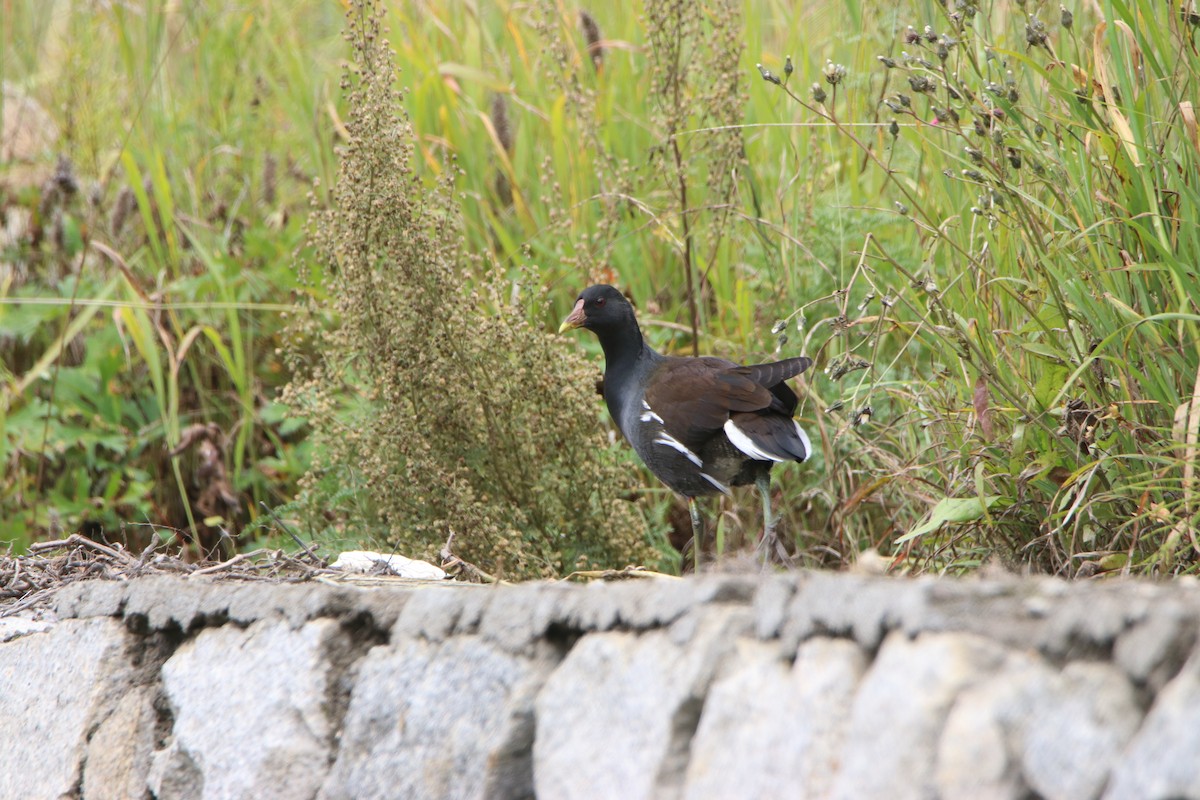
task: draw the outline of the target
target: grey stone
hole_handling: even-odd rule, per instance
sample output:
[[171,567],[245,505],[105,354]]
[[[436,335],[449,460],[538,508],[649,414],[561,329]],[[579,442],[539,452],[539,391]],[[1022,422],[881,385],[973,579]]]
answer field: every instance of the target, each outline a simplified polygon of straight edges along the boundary
[[1054,602],[1036,644],[1042,652],[1057,658],[1074,659],[1095,657],[1108,652],[1121,634],[1137,620],[1146,617],[1152,601],[1152,592],[1143,591],[1137,584],[1123,584],[1124,591],[1114,591],[1114,586],[1089,587],[1087,591],[1066,592]]
[[542,604],[543,585],[517,586],[515,591],[496,592],[489,595],[489,601],[481,613],[478,628],[486,640],[494,642],[510,652],[527,654],[532,652],[536,639],[544,633],[544,618],[539,617],[538,611]]
[[1189,612],[1174,602],[1152,609],[1147,617],[1119,636],[1113,649],[1113,659],[1133,680],[1156,693],[1179,671],[1196,642],[1200,622],[1194,611]]
[[51,629],[57,621],[52,612],[48,614],[35,614],[31,613],[6,617],[0,617],[0,644],[7,642],[20,637],[34,633],[42,633]]
[[537,616],[542,625],[559,625],[571,630],[586,632],[614,630],[646,630],[668,626],[693,609],[710,605],[751,606],[758,578],[744,576],[714,575],[688,579],[641,579],[612,583],[594,582],[581,587],[570,586],[546,587],[548,599],[554,601]]
[[749,609],[711,607],[685,649],[674,643],[669,631],[597,633],[583,637],[547,681],[536,702],[537,733],[534,745],[534,779],[538,798],[620,798],[624,800],[677,797],[681,793],[688,748],[698,722],[707,687],[736,635],[749,632],[751,618]]
[[936,582],[930,586],[927,605],[920,614],[909,617],[905,630],[911,634],[934,631],[975,633],[993,641],[1027,648],[1044,626],[1043,614],[1039,605],[1046,600],[1042,592],[1059,592],[1066,584],[1060,581],[1048,580],[994,580]]
[[[392,635],[397,638],[420,637],[430,641],[443,641],[455,631],[466,600],[466,593],[462,591],[445,592],[433,590],[414,591],[400,612],[392,631]],[[493,586],[477,590],[486,592],[493,591]]]
[[452,630],[453,635],[473,635],[479,633],[485,612],[494,603],[504,604],[509,592],[505,589],[512,589],[519,595],[537,588],[532,586],[519,586],[505,587],[501,585],[475,585],[472,589],[461,593],[460,610]]
[[131,800],[148,797],[147,780],[150,768],[156,717],[153,705],[153,690],[139,685],[121,696],[113,710],[96,729],[87,742],[82,788],[82,800]]
[[424,588],[242,582],[203,576],[81,582],[63,588],[34,621],[0,622],[0,672],[0,797],[188,797],[532,797],[686,797],[1007,798],[1195,798],[1200,791],[1200,654],[1184,664],[1200,633],[1200,585],[1196,581],[1072,583],[1055,579],[915,580],[794,572],[786,575],[720,575],[581,586],[561,583]]
[[867,664],[864,652],[852,642],[842,639],[814,638],[800,646],[793,664],[783,659],[774,645],[742,639],[726,673],[715,682],[705,701],[687,772],[685,797],[689,800],[797,798],[821,798],[829,794],[845,741],[846,725],[854,693]]
[[408,797],[453,798],[522,798],[532,796],[531,748],[534,732],[533,697],[558,658],[546,649],[531,658],[523,658],[478,636],[459,636],[440,643],[408,638],[392,646],[375,648],[362,660],[356,679],[336,761],[320,794],[326,800]]
[[940,738],[936,769],[936,779],[940,797],[947,799],[968,798],[975,800],[1019,800],[1028,796],[1028,788],[1021,771],[1020,752],[1022,748],[1016,729],[1035,711],[1036,704],[1046,693],[1045,688],[1055,678],[1054,671],[1035,652],[1011,653],[997,673],[964,689],[954,702]]
[[254,582],[226,585],[204,582],[209,585],[196,588],[202,599],[197,610],[207,618],[219,620],[225,618],[244,626],[263,619],[286,619],[292,627],[297,627],[310,620],[325,616],[339,616],[353,608],[357,593],[354,589],[317,584],[274,585]]
[[926,580],[908,580],[822,573],[810,573],[803,576],[787,611],[787,617],[780,634],[783,648],[791,653],[802,640],[818,635],[849,636],[868,650],[874,650],[889,631],[899,629],[915,629],[915,622],[926,617],[927,597],[932,584]]
[[1141,716],[1131,684],[1120,671],[1109,665],[1097,663],[1072,663],[1060,672],[1033,653],[1012,654],[994,675],[964,690],[956,701],[941,736],[937,764],[937,783],[940,795],[947,800],[1018,800],[1033,793],[1048,800],[1096,797],[1104,786],[1109,770],[1136,729]]
[[928,798],[936,796],[934,767],[939,735],[952,703],[961,689],[985,676],[1001,662],[1004,652],[994,644],[971,634],[938,633],[924,634],[913,640],[898,632],[887,637],[858,690],[853,704],[839,773],[830,796],[850,800]]
[[1020,728],[1022,770],[1030,787],[1047,800],[1081,800],[1097,797],[1105,785],[1109,771],[1136,730],[1142,717],[1132,686],[1120,671],[1108,664],[1082,662],[1069,664],[1044,687]]
[[1164,687],[1157,697],[1138,731],[1113,769],[1108,791],[1104,794],[1104,800],[1141,800],[1145,798],[1180,800],[1200,800],[1200,649],[1192,656],[1181,672]]
[[117,616],[121,614],[125,601],[128,584],[124,582],[89,580],[69,584],[56,592],[54,599],[54,611],[61,619]]
[[795,580],[790,576],[777,576],[763,582],[755,594],[753,604],[755,619],[755,633],[761,639],[772,639],[777,637],[784,623],[788,606],[796,590]]
[[294,629],[284,620],[262,620],[243,630],[234,626],[206,629],[180,647],[162,668],[163,689],[174,713],[174,725],[165,749],[155,753],[151,787],[159,800],[170,798],[290,798],[315,796],[328,769],[329,747],[335,729],[328,715],[330,693],[334,691],[329,650],[337,645],[338,625],[331,620],[318,620]]
[[147,627],[154,630],[163,630],[174,624],[184,631],[189,630],[195,617],[199,614],[204,592],[209,586],[208,582],[193,583],[189,581],[165,576],[154,576],[133,580],[126,585],[123,611],[126,617],[143,618]]
[[118,622],[110,620],[63,620],[46,633],[34,633],[0,645],[0,751],[0,798],[55,798],[73,793],[80,780],[88,734],[113,712],[130,683],[130,670],[124,654],[128,645],[127,633]]
[[160,630],[175,626],[186,632],[205,626],[218,625],[228,621],[245,626],[264,619],[285,619],[294,628],[310,620],[371,610],[379,612],[381,628],[390,625],[405,597],[403,592],[394,592],[390,603],[366,601],[371,592],[351,586],[332,586],[320,583],[288,584],[261,582],[224,582],[212,577],[193,575],[186,577],[152,575],[100,590],[98,599],[83,594],[59,593],[58,610],[64,616],[89,616],[123,614],[127,617],[142,617],[149,629]]

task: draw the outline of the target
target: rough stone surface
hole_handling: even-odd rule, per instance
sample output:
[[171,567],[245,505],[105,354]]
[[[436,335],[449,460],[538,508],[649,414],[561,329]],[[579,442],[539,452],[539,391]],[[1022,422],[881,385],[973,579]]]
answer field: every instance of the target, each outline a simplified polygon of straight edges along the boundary
[[1173,603],[1166,603],[1153,614],[1148,614],[1119,636],[1112,651],[1114,660],[1136,683],[1147,686],[1151,691],[1157,692],[1179,671],[1197,641],[1198,628],[1194,616],[1189,618],[1187,610]]
[[1068,664],[1060,673],[1036,688],[1037,695],[1018,727],[1022,770],[1030,787],[1041,796],[1053,800],[1086,800],[1098,796],[1107,781],[1107,774],[1140,724],[1142,715],[1131,685],[1121,672],[1111,665],[1087,662]]
[[846,732],[846,722],[855,691],[867,664],[863,649],[846,639],[816,638],[801,645],[793,664],[781,658],[777,648],[759,641],[739,640],[736,657],[729,659],[729,669],[710,689],[693,745],[686,780],[686,799],[720,798],[765,799],[780,797],[781,787],[790,787],[791,797],[828,797],[832,777],[836,774]]
[[80,782],[83,757],[89,731],[111,714],[130,685],[130,669],[124,657],[129,641],[121,624],[107,619],[96,623],[68,619],[46,632],[34,633],[0,645],[0,798],[55,798],[70,794]]
[[365,800],[404,797],[470,798],[522,798],[532,796],[531,746],[534,734],[533,702],[536,691],[559,659],[547,646],[530,658],[519,657],[477,636],[463,636],[437,642],[409,638],[389,647],[377,647],[363,659],[346,719],[338,757],[319,797],[327,799]]
[[147,687],[139,686],[120,697],[112,711],[101,723],[88,741],[85,752],[82,795],[92,800],[132,800],[149,797],[147,782],[154,745],[154,734],[156,718],[153,693]]
[[971,634],[930,633],[911,640],[903,633],[890,634],[859,688],[852,705],[838,774],[830,796],[847,800],[925,798],[936,796],[934,767],[938,738],[952,703],[962,688],[987,674],[1002,660],[1003,651],[992,643]]
[[906,627],[905,620],[923,618],[931,583],[927,580],[904,582],[887,587],[878,580],[855,575],[815,573],[802,576],[792,598],[780,633],[785,649],[794,649],[794,645],[812,636],[827,635],[852,638],[867,650],[875,650],[890,630]]
[[941,797],[978,799],[1038,796],[1052,800],[1097,797],[1104,786],[1111,763],[1115,763],[1142,717],[1134,691],[1124,674],[1111,665],[1089,662],[1072,663],[1060,670],[1032,652],[1011,655],[995,673],[960,693],[942,731],[937,763],[937,782]]
[[688,798],[929,798],[974,800],[1200,798],[1200,585],[1196,581],[1071,583],[1048,579],[902,580],[856,575],[799,573],[634,581],[618,584],[424,587],[224,582],[202,576],[78,582],[58,591],[50,607],[0,609],[0,798],[325,798]]
[[1181,800],[1200,800],[1200,651],[1196,651],[1177,676],[1164,687],[1120,761],[1116,764],[1105,800],[1138,800],[1142,798],[1177,798]]
[[229,798],[291,798],[315,796],[326,774],[334,724],[328,715],[332,665],[327,653],[335,644],[339,627],[331,620],[316,620],[293,630],[286,622],[265,619],[243,629],[231,626],[205,630],[181,647],[162,667],[163,688],[174,714],[173,732],[164,749],[154,754],[150,783],[156,798],[202,798],[206,800]]
[[0,618],[0,644],[29,634],[48,631],[53,627],[56,620],[42,615],[26,614]]
[[547,681],[536,704],[537,736],[534,745],[534,774],[537,797],[551,798],[671,798],[680,794],[687,753],[713,673],[729,650],[733,636],[749,626],[749,614],[729,611],[708,617],[688,636],[669,629],[641,634],[609,632],[584,637]]

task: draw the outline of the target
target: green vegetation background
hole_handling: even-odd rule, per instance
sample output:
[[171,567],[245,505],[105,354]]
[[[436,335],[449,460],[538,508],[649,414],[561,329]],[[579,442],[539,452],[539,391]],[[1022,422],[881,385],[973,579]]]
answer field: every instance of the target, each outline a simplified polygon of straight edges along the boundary
[[[994,560],[1067,574],[1192,572],[1196,563],[1200,356],[1198,333],[1197,10],[1179,3],[860,0],[624,3],[387,3],[376,33],[370,4],[314,0],[193,3],[0,0],[4,116],[44,146],[25,159],[0,151],[0,541],[16,545],[77,530],[142,545],[155,538],[210,555],[283,540],[264,504],[330,548],[368,542],[432,556],[454,530],[457,551],[506,576],[562,574],[574,567],[643,563],[675,570],[687,515],[617,444],[591,384],[601,371],[595,342],[551,333],[581,287],[602,279],[627,289],[658,348],[755,360],[805,353],[817,359],[798,412],[820,452],[809,466],[776,470],[776,504],[801,564],[844,565],[874,547],[898,570],[963,570]],[[759,526],[752,493],[715,502],[714,552],[733,552]]]

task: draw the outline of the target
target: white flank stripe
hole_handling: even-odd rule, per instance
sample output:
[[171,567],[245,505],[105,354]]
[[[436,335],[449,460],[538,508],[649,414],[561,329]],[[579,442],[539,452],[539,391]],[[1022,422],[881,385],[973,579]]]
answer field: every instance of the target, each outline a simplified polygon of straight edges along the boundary
[[669,434],[662,431],[654,441],[655,444],[661,444],[673,448],[685,456],[698,467],[703,467],[701,459],[687,447]]
[[639,418],[641,422],[645,422],[656,421],[660,424],[664,424],[663,419],[653,411],[647,401],[643,400],[642,404],[645,411]]
[[725,433],[732,444],[740,451],[752,459],[768,461],[781,462],[786,459],[768,453],[757,446],[750,438],[734,424],[733,419],[728,419],[724,425]]
[[711,476],[701,471],[700,475],[703,478],[724,494],[731,495],[731,492],[729,488]]
[[793,420],[798,435],[805,449],[805,462],[811,457],[813,450],[810,440],[807,434],[795,420]]

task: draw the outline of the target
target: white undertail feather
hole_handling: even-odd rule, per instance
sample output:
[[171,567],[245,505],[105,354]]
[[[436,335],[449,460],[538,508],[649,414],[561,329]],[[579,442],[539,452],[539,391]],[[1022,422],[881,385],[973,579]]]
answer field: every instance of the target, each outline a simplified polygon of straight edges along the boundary
[[673,448],[685,456],[698,467],[703,467],[702,459],[693,452],[682,443],[670,435],[665,432],[661,432],[653,442]]
[[805,453],[804,461],[807,461],[811,456],[813,452],[811,442],[807,434],[802,428],[799,423],[793,420],[798,435],[804,447]]
[[754,441],[734,424],[733,419],[728,419],[723,426],[727,437],[736,448],[750,458],[758,460],[781,462],[787,459],[767,452],[758,447]]

